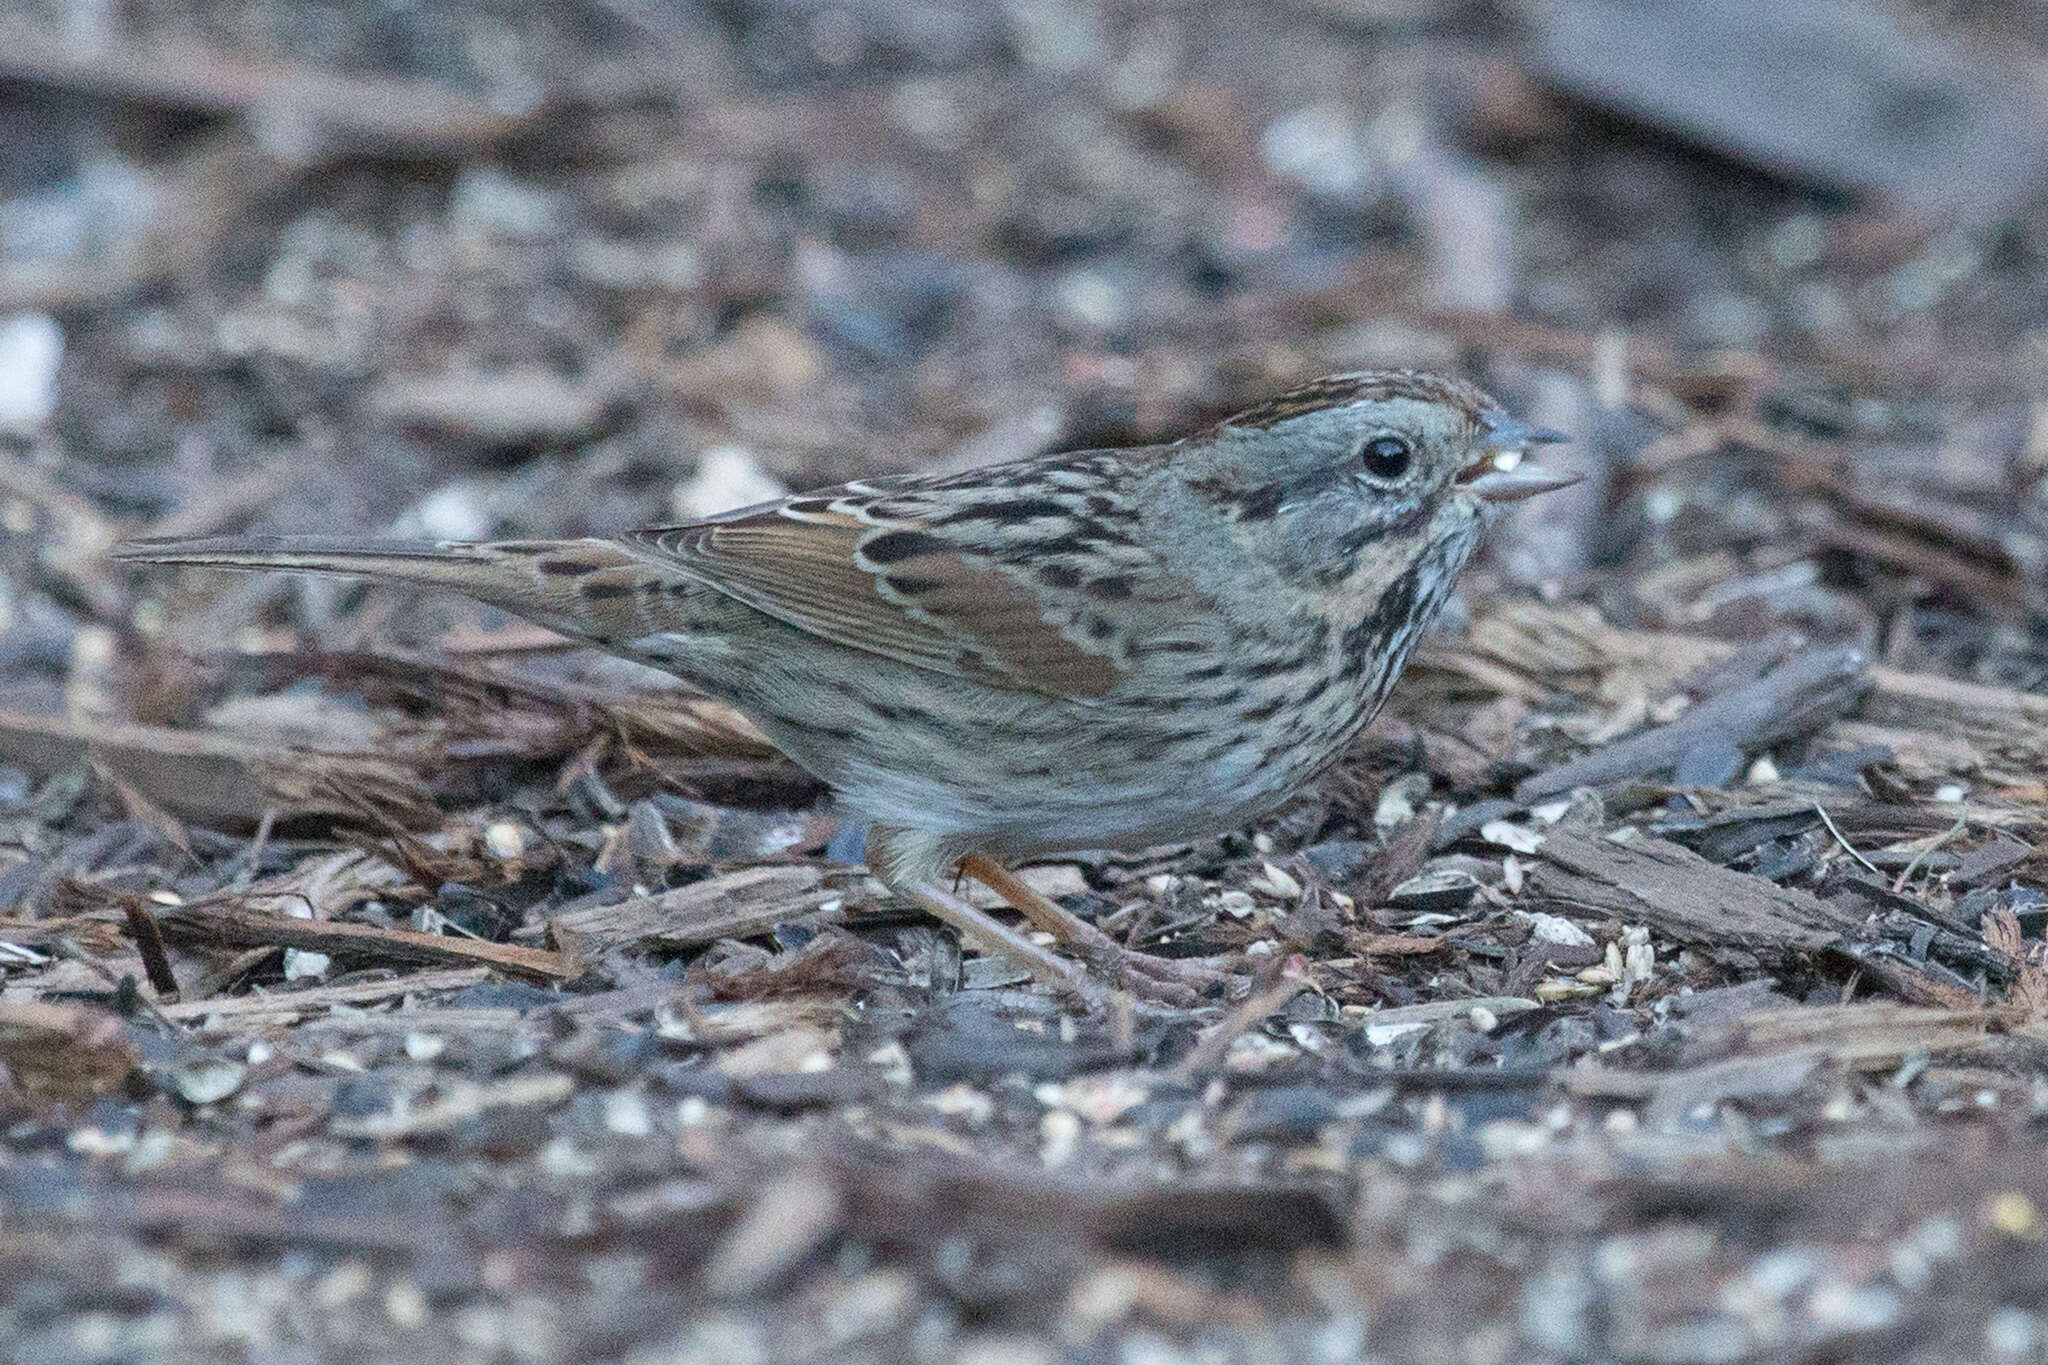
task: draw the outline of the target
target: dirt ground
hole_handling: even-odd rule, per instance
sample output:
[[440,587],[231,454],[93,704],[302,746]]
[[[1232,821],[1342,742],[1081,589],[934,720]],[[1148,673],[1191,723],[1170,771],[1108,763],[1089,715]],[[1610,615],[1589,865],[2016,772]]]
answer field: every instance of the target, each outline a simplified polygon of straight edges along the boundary
[[[2036,0],[1099,0],[671,0],[10,3],[0,4],[0,1356],[47,1365],[98,1361],[1177,1362],[2048,1362],[2048,7]],[[887,897],[818,786],[727,709],[485,608],[423,593],[110,565],[122,537],[301,530],[447,538],[580,535],[680,519],[843,478],[1178,436],[1318,373],[1399,364],[1461,373],[1575,442],[1556,457],[1588,478],[1504,525],[1381,718],[1322,786],[1256,827],[1187,847],[1075,854],[1024,875],[1124,944],[1219,963],[1228,982],[1192,1003],[1077,1010]]]

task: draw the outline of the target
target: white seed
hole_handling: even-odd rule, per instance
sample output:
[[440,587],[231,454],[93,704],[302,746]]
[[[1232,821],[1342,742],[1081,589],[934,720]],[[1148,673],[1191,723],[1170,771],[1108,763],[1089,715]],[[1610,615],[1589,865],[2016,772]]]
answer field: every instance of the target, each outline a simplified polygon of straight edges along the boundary
[[1255,889],[1263,890],[1278,898],[1286,900],[1298,900],[1302,893],[1301,884],[1288,873],[1270,862],[1262,862],[1263,878],[1253,883]]
[[1518,912],[1517,917],[1530,925],[1533,937],[1540,941],[1566,947],[1587,948],[1595,946],[1595,940],[1580,927],[1559,916],[1543,912]]
[[523,857],[525,841],[522,830],[517,824],[509,821],[496,821],[487,826],[484,832],[484,841],[487,849],[498,861],[507,862]]
[[1506,847],[1518,853],[1533,854],[1541,848],[1544,836],[1529,827],[1504,820],[1489,821],[1481,827],[1480,835],[1487,842]]

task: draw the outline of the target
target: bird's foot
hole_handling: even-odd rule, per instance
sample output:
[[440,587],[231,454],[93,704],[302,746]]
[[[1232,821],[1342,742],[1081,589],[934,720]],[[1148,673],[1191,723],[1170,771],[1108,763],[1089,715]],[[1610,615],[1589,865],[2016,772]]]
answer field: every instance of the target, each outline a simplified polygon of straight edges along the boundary
[[961,860],[960,871],[996,893],[1041,931],[1052,935],[1089,966],[1096,977],[1153,1003],[1183,1008],[1201,1004],[1208,993],[1228,982],[1228,974],[1203,961],[1164,958],[1126,947],[1029,886],[1003,865],[982,855],[970,855]]

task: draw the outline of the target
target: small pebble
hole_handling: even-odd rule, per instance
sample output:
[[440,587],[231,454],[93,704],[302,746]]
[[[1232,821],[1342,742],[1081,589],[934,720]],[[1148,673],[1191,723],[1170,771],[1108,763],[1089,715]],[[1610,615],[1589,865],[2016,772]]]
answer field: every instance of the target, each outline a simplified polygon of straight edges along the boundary
[[1302,107],[1277,119],[1266,128],[1259,143],[1264,161],[1276,175],[1328,196],[1345,197],[1363,189],[1373,162],[1363,135],[1348,109],[1338,104],[1326,103]]
[[1832,1280],[1816,1286],[1808,1298],[1808,1311],[1817,1324],[1832,1331],[1862,1333],[1878,1331],[1890,1326],[1898,1319],[1903,1305],[1895,1291],[1882,1286],[1855,1286]]
[[782,497],[790,490],[763,469],[751,453],[739,446],[724,445],[707,448],[699,454],[696,473],[676,488],[670,502],[678,515],[687,519],[702,518]]
[[425,1297],[419,1288],[408,1280],[397,1280],[388,1286],[383,1297],[383,1307],[386,1315],[395,1326],[410,1330],[421,1328],[428,1320],[428,1307]]
[[2022,1309],[2005,1306],[1994,1311],[1985,1322],[1985,1344],[1996,1353],[2012,1357],[2025,1357],[2034,1352],[2041,1338],[2041,1330],[2038,1320],[2031,1314]]
[[19,314],[0,322],[0,427],[23,430],[41,427],[54,411],[64,350],[64,334],[56,321],[45,314]]
[[1072,1158],[1082,1131],[1082,1125],[1078,1116],[1067,1110],[1056,1109],[1047,1112],[1041,1119],[1041,1159],[1046,1166],[1062,1166]]
[[2023,1193],[2009,1191],[1995,1196],[1989,1203],[1985,1211],[1985,1222],[1997,1231],[2016,1240],[2035,1242],[2042,1240],[2044,1233],[2044,1224],[2034,1202]]
[[1256,902],[1249,893],[1239,890],[1230,890],[1220,894],[1217,899],[1217,905],[1225,913],[1239,919],[1248,918],[1256,909]]
[[1251,883],[1254,889],[1284,900],[1298,900],[1302,893],[1301,885],[1294,877],[1269,861],[1262,864],[1263,876]]
[[224,1099],[239,1089],[247,1073],[246,1065],[237,1061],[216,1058],[202,1060],[179,1071],[174,1078],[174,1085],[179,1095],[190,1103],[197,1105],[209,1104]]
[[610,1132],[626,1137],[645,1138],[653,1132],[652,1115],[643,1096],[635,1090],[616,1090],[605,1095],[602,1107],[605,1126]]
[[1374,819],[1375,826],[1383,833],[1407,823],[1415,817],[1419,802],[1429,794],[1430,779],[1427,773],[1412,773],[1395,780],[1384,788],[1376,804]]

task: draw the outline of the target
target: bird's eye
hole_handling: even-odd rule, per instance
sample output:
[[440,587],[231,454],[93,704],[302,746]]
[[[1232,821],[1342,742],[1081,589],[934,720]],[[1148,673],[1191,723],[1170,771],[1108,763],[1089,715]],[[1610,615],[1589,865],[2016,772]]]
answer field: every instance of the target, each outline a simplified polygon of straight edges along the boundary
[[1361,448],[1360,455],[1367,473],[1378,479],[1396,480],[1408,471],[1412,462],[1412,449],[1408,441],[1398,436],[1384,435],[1369,439]]

